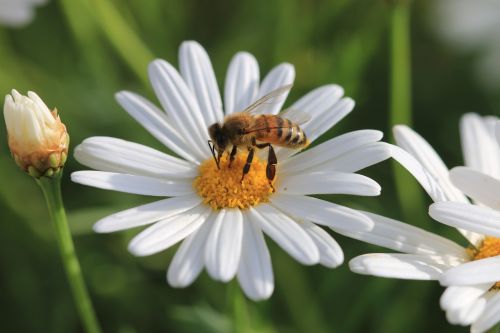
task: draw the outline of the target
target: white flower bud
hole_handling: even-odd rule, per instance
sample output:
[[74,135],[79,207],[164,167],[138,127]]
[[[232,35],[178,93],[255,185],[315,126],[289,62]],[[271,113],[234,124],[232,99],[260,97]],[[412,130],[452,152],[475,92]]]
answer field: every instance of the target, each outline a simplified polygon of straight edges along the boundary
[[46,105],[35,92],[28,92],[28,96],[24,96],[20,94],[16,90],[12,90],[11,95],[6,96],[4,104],[4,114],[8,135],[8,141],[10,150],[15,159],[16,163],[25,171],[29,172],[33,176],[38,177],[45,174],[49,176],[58,171],[63,166],[67,156],[68,151],[69,137],[66,131],[65,125],[61,122],[56,110],[50,111]]

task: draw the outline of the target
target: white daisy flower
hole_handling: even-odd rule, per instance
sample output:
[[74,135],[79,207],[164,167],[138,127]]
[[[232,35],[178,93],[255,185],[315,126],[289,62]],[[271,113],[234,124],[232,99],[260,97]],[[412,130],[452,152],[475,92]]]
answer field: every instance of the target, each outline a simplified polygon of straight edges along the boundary
[[[117,102],[148,131],[180,157],[173,156],[142,145],[110,137],[94,137],[87,139],[75,149],[75,156],[81,163],[100,171],[80,171],[72,174],[72,180],[78,183],[116,191],[168,198],[111,215],[97,222],[94,228],[96,232],[112,232],[152,224],[130,242],[129,249],[134,255],[143,256],[160,252],[183,240],[168,269],[167,280],[172,287],[190,286],[204,268],[213,279],[225,282],[236,276],[245,294],[253,300],[267,299],[272,294],[274,286],[270,255],[262,231],[299,262],[306,265],[320,264],[334,268],[343,262],[342,250],[332,237],[317,225],[350,230],[369,230],[372,226],[370,219],[355,210],[308,196],[312,194],[337,193],[370,196],[379,195],[380,187],[376,182],[355,172],[390,157],[390,152],[386,144],[381,142],[382,133],[374,130],[362,130],[344,134],[299,154],[289,149],[277,149],[278,168],[273,191],[266,176],[266,162],[256,155],[247,176],[241,181],[245,152],[238,153],[231,168],[227,168],[227,159],[223,156],[219,170],[206,143],[209,138],[207,128],[214,123],[223,121],[224,116],[244,109],[254,101],[270,92],[293,82],[295,74],[293,66],[286,63],[278,65],[259,83],[259,69],[256,59],[246,51],[236,54],[229,65],[224,88],[224,109],[210,60],[205,50],[197,42],[183,42],[179,51],[180,73],[166,61],[156,60],[149,65],[150,80],[164,111],[135,93],[123,91],[116,94]],[[353,99],[342,98],[343,89],[336,85],[326,85],[311,91],[290,107],[312,117],[301,127],[312,142],[349,113],[354,107]],[[281,110],[284,100],[265,105],[266,113],[276,114]]]
[[33,20],[35,13],[35,7],[46,3],[48,0],[0,0],[0,24],[11,27],[20,27],[24,26],[28,24]]
[[[500,150],[494,137],[495,117],[482,118],[475,114],[466,114],[462,119],[461,126],[462,142],[467,168],[461,167],[454,169],[450,172],[435,151],[423,138],[406,126],[396,126],[394,130],[397,143],[401,148],[394,146],[392,156],[411,172],[435,202],[430,208],[430,214],[434,219],[457,228],[469,242],[468,247],[463,247],[447,239],[401,222],[373,214],[368,214],[376,222],[373,230],[368,232],[344,233],[350,236],[404,253],[376,254],[367,254],[354,258],[349,263],[351,270],[358,273],[395,278],[422,280],[439,280],[442,285],[448,286],[441,299],[441,306],[446,312],[447,318],[451,324],[471,325],[471,332],[484,332],[500,321],[500,295],[497,282],[500,278],[500,244],[500,210],[500,182],[497,177],[500,171]],[[471,204],[465,195],[469,196],[490,208]]]

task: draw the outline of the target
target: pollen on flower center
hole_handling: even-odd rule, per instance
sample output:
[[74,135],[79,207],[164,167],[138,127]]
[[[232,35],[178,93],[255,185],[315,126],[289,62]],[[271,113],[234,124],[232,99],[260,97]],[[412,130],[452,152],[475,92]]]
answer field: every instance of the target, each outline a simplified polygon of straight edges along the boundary
[[[500,238],[486,236],[479,248],[472,251],[472,256],[473,260],[483,259],[500,255]],[[492,289],[500,289],[500,282],[496,282]]]
[[246,154],[237,154],[230,168],[228,156],[221,157],[220,168],[219,170],[214,160],[210,159],[203,162],[199,168],[200,175],[194,180],[193,185],[205,203],[209,205],[215,210],[223,208],[238,208],[245,209],[263,202],[267,202],[269,196],[274,192],[266,177],[266,162],[261,160],[255,155],[249,173],[245,175],[243,181],[241,181],[243,169],[246,162]]

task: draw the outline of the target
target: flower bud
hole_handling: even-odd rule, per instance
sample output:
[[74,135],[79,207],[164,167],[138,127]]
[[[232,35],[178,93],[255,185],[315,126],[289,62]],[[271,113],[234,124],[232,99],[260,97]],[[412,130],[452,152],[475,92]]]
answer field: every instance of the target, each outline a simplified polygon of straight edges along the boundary
[[69,139],[65,125],[61,122],[56,109],[50,111],[46,105],[35,92],[28,92],[28,96],[24,96],[13,89],[10,95],[5,96],[4,109],[4,115],[8,136],[8,142],[10,150],[17,164],[25,171],[34,177],[51,176],[58,173],[64,164],[68,153]]

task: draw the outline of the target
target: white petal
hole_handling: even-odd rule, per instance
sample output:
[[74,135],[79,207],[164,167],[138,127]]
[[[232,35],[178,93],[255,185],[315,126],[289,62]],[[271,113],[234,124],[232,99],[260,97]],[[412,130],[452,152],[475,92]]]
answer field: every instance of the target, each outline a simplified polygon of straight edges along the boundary
[[191,148],[186,141],[189,137],[182,137],[165,113],[158,108],[153,104],[141,96],[131,92],[122,91],[115,94],[115,98],[120,105],[138,122],[151,134],[158,140],[174,152],[186,160],[195,162],[203,160],[204,156],[198,153],[196,149]]
[[450,173],[450,178],[454,185],[467,195],[476,201],[500,211],[500,180],[470,168],[464,167],[455,167]]
[[337,102],[331,107],[322,114],[317,117],[313,118],[315,120],[309,122],[305,124],[301,127],[304,131],[310,141],[312,142],[315,140],[328,130],[334,126],[354,109],[355,103],[350,97],[346,97],[341,99]]
[[279,164],[280,169],[280,173],[296,174],[313,167],[319,166],[330,160],[338,158],[343,155],[367,144],[379,141],[383,136],[383,132],[372,130],[358,130],[341,135],[327,141],[311,149],[296,155],[290,158],[285,160]]
[[454,263],[452,258],[433,255],[424,255],[402,254],[398,253],[392,254],[366,254],[354,258],[349,262],[349,266],[352,271],[361,274],[392,278],[420,280],[438,280],[442,273]]
[[448,169],[442,160],[428,142],[424,140],[421,136],[408,127],[403,125],[396,125],[393,130],[397,144],[419,161],[422,165],[432,176],[446,195],[446,201],[453,201],[466,202],[466,199],[461,192],[452,185],[448,178]]
[[486,284],[482,284],[469,286],[453,286],[447,287],[445,291],[442,295],[440,299],[440,304],[442,309],[447,311],[452,310],[450,311],[458,310],[468,304],[472,304],[474,302],[491,288],[491,283]]
[[232,59],[229,66],[225,81],[224,100],[225,113],[226,115],[244,110],[247,107],[256,99],[259,83],[259,67],[257,61],[254,56],[246,52],[238,52]]
[[281,194],[275,194],[270,199],[272,204],[287,214],[291,215],[299,219],[305,220],[330,227],[335,230],[339,228],[344,230],[348,229],[354,231],[359,230],[363,230],[367,231],[373,228],[373,222],[370,218],[355,210],[323,200],[312,197]]
[[303,173],[281,179],[278,186],[278,192],[286,194],[346,194],[368,196],[375,196],[380,195],[381,188],[379,184],[367,177],[359,174],[339,172],[319,172]]
[[74,155],[77,160],[82,164],[98,170],[157,177],[176,178],[194,178],[198,173],[196,165],[189,163],[146,146],[119,139],[108,137],[92,137],[86,139],[79,145],[75,148]]
[[[273,68],[266,76],[263,80],[261,84],[257,95],[257,99],[258,99],[279,88],[293,83],[295,78],[295,70],[292,64],[284,63]],[[288,92],[282,96],[274,102],[266,107],[262,107],[258,113],[263,113],[278,114],[282,107],[288,95]]]
[[186,83],[193,93],[197,100],[199,105],[207,127],[214,123],[222,121],[223,116],[222,107],[222,103],[214,72],[209,56],[203,47],[198,43],[194,41],[186,41],[181,44],[179,51],[179,63],[180,71]]
[[496,292],[488,301],[483,312],[480,317],[476,322],[472,324],[471,329],[471,333],[481,333],[487,331],[495,325],[500,321],[500,293]]
[[330,268],[335,268],[342,264],[344,259],[343,251],[339,245],[326,231],[312,223],[305,220],[301,225],[315,243],[318,248],[320,255],[320,264]]
[[173,123],[180,134],[191,141],[190,145],[191,149],[196,151],[206,158],[210,157],[210,152],[207,146],[208,134],[204,119],[198,104],[195,98],[178,72],[168,63],[162,60],[155,60],[149,66],[149,74],[151,82],[157,96],[166,112],[171,118]]
[[385,160],[391,157],[391,152],[390,145],[384,142],[374,142],[361,146],[324,163],[311,168],[307,169],[308,172],[325,171],[337,171],[349,173],[353,173]]
[[193,188],[190,180],[166,180],[157,178],[99,171],[78,171],[71,174],[71,180],[74,182],[103,189],[135,194],[155,196],[179,196],[193,193]]
[[460,123],[460,129],[461,139],[465,163],[465,165],[476,170],[491,176],[500,178],[500,151],[497,143],[495,139],[493,127],[490,129],[485,118],[473,113],[469,113],[462,116]]
[[480,317],[486,306],[487,302],[486,298],[484,296],[476,299],[468,303],[462,303],[460,308],[452,310],[446,310],[446,316],[447,320],[452,324],[466,326],[470,325]]
[[496,137],[497,142],[499,147],[500,147],[500,121],[499,119],[496,123],[495,129]]
[[196,206],[201,202],[201,198],[196,194],[176,197],[165,199],[118,212],[108,216],[98,221],[93,227],[94,231],[101,233],[105,233],[128,229],[152,223],[171,216],[179,214],[191,209]]
[[271,262],[271,258],[261,230],[257,222],[254,221],[249,214],[245,214],[243,226],[243,237],[241,258],[237,274],[238,280],[246,296],[255,301],[263,300],[269,298],[273,292],[274,288],[274,280]]
[[318,249],[311,237],[292,219],[283,213],[269,205],[265,204],[261,204],[255,208],[250,208],[249,212],[254,220],[258,222],[263,231],[271,238],[291,256],[299,262],[305,265],[312,265],[319,262],[320,258]]
[[[396,160],[413,175],[432,199],[435,202],[447,201],[449,200],[467,203],[469,202],[466,197],[461,194],[451,199],[449,198],[450,192],[443,187],[443,180],[432,174],[417,161],[414,157],[404,150],[391,144],[391,155]],[[480,243],[483,237],[482,235],[469,231],[461,229],[458,229],[468,240],[471,244],[476,245]],[[448,178],[446,178],[446,182],[449,182]]]
[[242,246],[243,228],[243,218],[240,209],[226,209],[219,212],[217,217],[214,222],[211,230],[208,236],[205,252],[205,262],[207,270],[210,276],[216,280],[227,282],[232,279],[235,275],[239,266]]
[[440,282],[443,286],[458,285],[472,285],[486,283],[494,283],[500,280],[500,256],[497,256],[473,261],[460,265],[449,270],[441,277]]
[[405,223],[375,214],[365,212],[361,212],[374,221],[373,229],[367,232],[342,229],[336,229],[337,232],[349,237],[361,240],[365,242],[384,247],[397,251],[413,254],[432,254],[453,256],[464,259],[469,258],[465,249],[452,241],[445,238]]
[[157,253],[166,249],[180,241],[194,232],[206,221],[210,214],[211,209],[204,205],[200,205],[179,215],[172,216],[162,220],[147,228],[132,239],[128,247],[129,251],[136,256],[145,256]]
[[469,204],[450,202],[444,202],[431,205],[429,209],[429,213],[432,218],[447,225],[472,231],[485,235],[500,237],[500,212],[484,207]]
[[181,288],[189,285],[196,279],[203,269],[204,263],[204,253],[206,241],[215,217],[216,216],[213,212],[207,219],[205,223],[202,224],[200,228],[187,237],[181,244],[174,257],[168,269],[167,276],[168,283],[173,287]]

